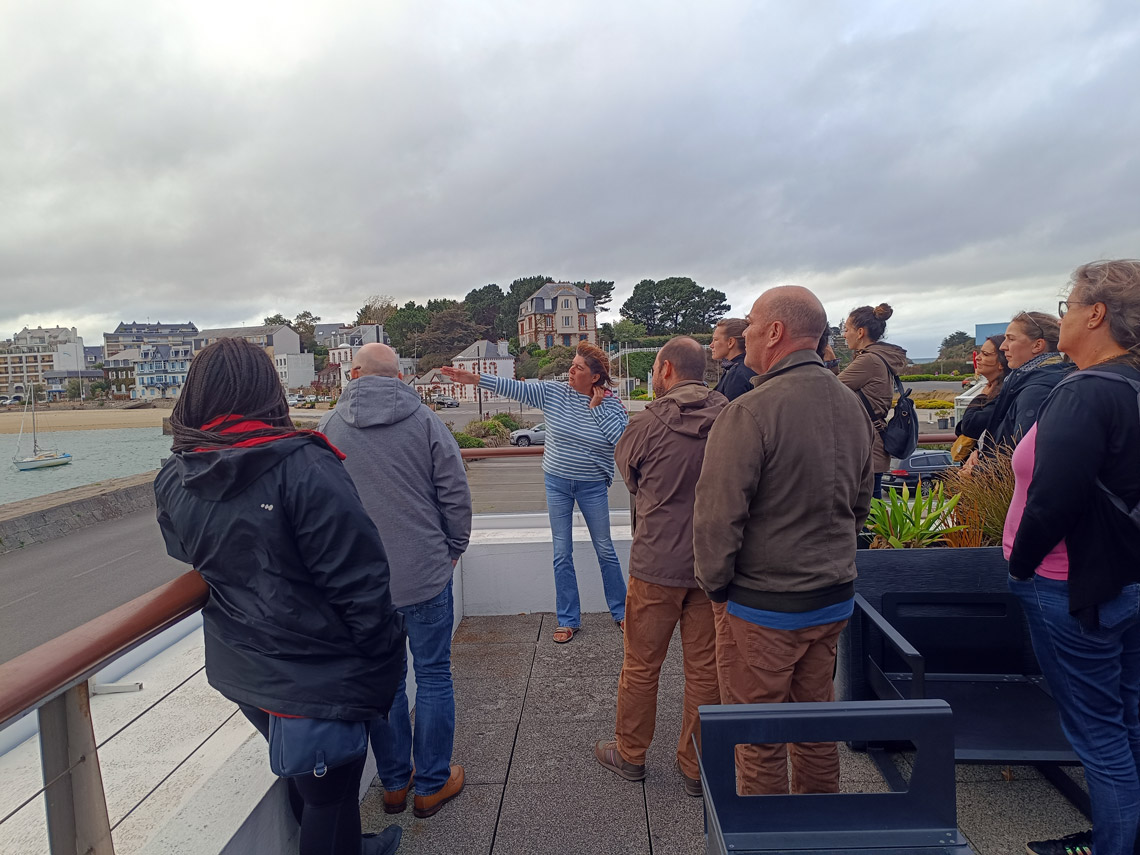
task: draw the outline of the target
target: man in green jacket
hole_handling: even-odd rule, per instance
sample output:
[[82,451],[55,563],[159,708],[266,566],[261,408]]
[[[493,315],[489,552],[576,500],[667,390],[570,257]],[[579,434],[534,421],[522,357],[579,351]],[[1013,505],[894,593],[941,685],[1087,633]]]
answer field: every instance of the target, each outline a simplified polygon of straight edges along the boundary
[[[815,351],[827,323],[823,305],[808,289],[790,286],[768,290],[752,305],[745,334],[748,364],[758,373],[752,390],[729,404],[717,419],[710,434],[695,497],[694,542],[697,581],[717,606],[717,664],[722,698],[725,703],[815,702],[834,700],[835,644],[853,609],[856,537],[868,514],[873,481],[873,428],[862,402],[825,367]],[[742,794],[788,793],[788,750],[781,744],[737,748],[737,786]],[[838,751],[833,743],[809,743],[790,748],[793,792],[838,792]]]

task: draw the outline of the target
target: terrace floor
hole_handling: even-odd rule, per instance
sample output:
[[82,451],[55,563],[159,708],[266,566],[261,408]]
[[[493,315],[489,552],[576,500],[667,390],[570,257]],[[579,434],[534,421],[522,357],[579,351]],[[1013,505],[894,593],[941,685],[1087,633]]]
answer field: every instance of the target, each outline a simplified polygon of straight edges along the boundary
[[[431,819],[415,820],[410,809],[394,818],[383,813],[381,788],[375,782],[361,806],[365,830],[380,830],[395,820],[405,828],[400,855],[511,855],[518,853],[619,853],[634,855],[696,855],[704,852],[702,800],[686,797],[674,767],[683,686],[679,639],[675,634],[660,684],[656,737],[648,753],[646,781],[628,783],[595,763],[592,751],[595,740],[612,737],[623,639],[606,614],[583,615],[584,630],[567,645],[555,645],[550,637],[555,625],[553,614],[526,615],[464,618],[454,637],[453,662],[456,689],[457,725],[453,760],[466,766],[466,790]],[[960,828],[980,855],[1021,855],[1027,840],[1056,837],[1089,827],[1084,817],[1031,767],[958,766],[956,777]],[[887,788],[870,759],[841,747],[843,791],[882,791]]]

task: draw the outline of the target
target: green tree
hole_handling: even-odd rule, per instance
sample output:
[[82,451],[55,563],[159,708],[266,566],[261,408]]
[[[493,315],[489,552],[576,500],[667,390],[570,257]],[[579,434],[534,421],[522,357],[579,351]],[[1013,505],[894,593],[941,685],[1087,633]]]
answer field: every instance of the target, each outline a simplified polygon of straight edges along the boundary
[[576,352],[572,347],[556,346],[547,350],[539,360],[538,378],[545,378],[568,372]]
[[450,298],[440,298],[436,299],[429,299],[426,304],[426,308],[431,316],[451,308],[461,305],[460,302]]
[[627,320],[643,325],[648,335],[707,333],[717,319],[725,315],[730,307],[723,292],[713,289],[704,289],[689,277],[671,277],[658,281],[644,279],[636,285],[632,295],[621,307],[620,314]]
[[632,342],[647,336],[647,330],[645,326],[639,323],[626,319],[622,319],[612,325],[612,339],[615,343],[628,342]]
[[92,397],[107,397],[111,391],[111,384],[105,380],[97,380],[90,383],[89,387],[89,391]]
[[[393,346],[405,356],[419,356],[419,340],[431,319],[431,314],[426,307],[420,305],[413,301],[409,301],[395,312],[385,326],[385,330],[391,338]],[[403,353],[406,349],[410,353]]]
[[279,326],[284,325],[291,326],[291,322],[283,315],[278,313],[268,316],[263,319],[263,325],[268,326]]
[[599,312],[606,311],[612,299],[612,295],[616,282],[603,280],[597,280],[591,282],[581,281],[572,283],[587,290],[588,290],[594,299],[595,309]]
[[483,334],[489,338],[510,337],[499,335],[502,331],[499,317],[503,310],[505,294],[498,285],[493,283],[470,291],[463,300],[463,304],[471,321],[484,330]]
[[83,388],[81,380],[77,379],[72,379],[67,382],[66,393],[68,400],[76,400],[81,397]]
[[295,317],[290,325],[299,335],[303,349],[307,352],[314,352],[315,341],[315,326],[322,318],[313,315],[310,311],[306,310],[301,312]]
[[384,325],[397,310],[396,303],[390,295],[370,295],[359,310],[355,321],[357,325],[372,324]]
[[422,355],[417,366],[418,371],[423,372],[449,363],[454,356],[480,338],[480,329],[470,320],[464,307],[458,303],[434,315],[420,338],[419,343]]
[[969,361],[972,357],[975,344],[974,337],[963,331],[958,330],[944,338],[940,347],[938,358],[945,361]]

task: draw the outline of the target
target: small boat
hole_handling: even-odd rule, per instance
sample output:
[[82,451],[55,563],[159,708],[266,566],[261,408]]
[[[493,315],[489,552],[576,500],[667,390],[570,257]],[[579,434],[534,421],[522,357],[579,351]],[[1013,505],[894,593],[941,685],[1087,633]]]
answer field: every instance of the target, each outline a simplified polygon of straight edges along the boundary
[[30,405],[32,416],[32,434],[33,444],[32,457],[20,457],[20,449],[23,433],[23,418],[17,445],[17,452],[13,459],[13,463],[18,470],[25,471],[64,465],[71,462],[72,456],[68,453],[42,448],[38,445],[35,412],[34,391],[29,397],[28,403],[25,407],[25,419]]

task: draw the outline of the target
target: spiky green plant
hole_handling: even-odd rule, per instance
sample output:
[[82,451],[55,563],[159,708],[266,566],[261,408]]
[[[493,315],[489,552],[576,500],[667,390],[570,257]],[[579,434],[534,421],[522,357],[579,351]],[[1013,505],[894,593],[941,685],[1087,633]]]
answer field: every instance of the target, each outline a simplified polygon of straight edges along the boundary
[[885,499],[872,499],[870,512],[866,525],[867,529],[875,535],[871,548],[918,548],[942,545],[946,542],[947,535],[963,527],[950,525],[950,518],[958,501],[958,496],[944,498],[942,482],[937,482],[925,493],[920,482],[912,501],[909,489],[904,483],[901,492],[889,490]]

